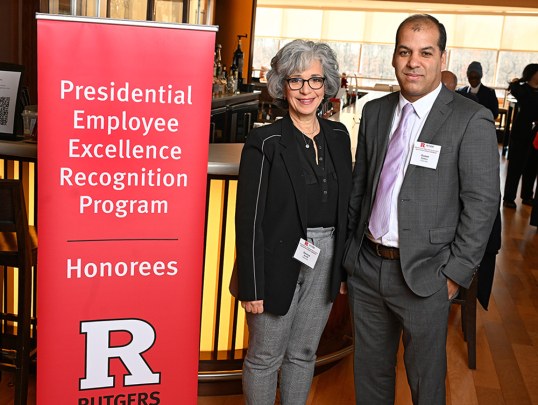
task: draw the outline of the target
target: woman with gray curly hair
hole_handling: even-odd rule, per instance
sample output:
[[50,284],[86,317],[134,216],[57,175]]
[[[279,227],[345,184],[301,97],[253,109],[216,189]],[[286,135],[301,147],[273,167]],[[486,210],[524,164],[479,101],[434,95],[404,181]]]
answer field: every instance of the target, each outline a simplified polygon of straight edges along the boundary
[[239,172],[236,212],[236,240],[237,258],[235,272],[238,283],[236,296],[245,310],[249,329],[249,345],[243,368],[243,388],[246,405],[274,405],[278,373],[280,368],[280,402],[285,405],[306,404],[313,375],[318,344],[331,310],[332,303],[339,293],[346,293],[345,272],[341,264],[346,240],[347,208],[351,185],[351,152],[350,137],[344,124],[319,118],[317,112],[321,103],[335,94],[339,87],[340,77],[335,53],[327,44],[301,40],[295,40],[282,48],[272,60],[268,80],[268,89],[276,104],[289,110],[289,114],[274,123],[251,131],[243,148]]

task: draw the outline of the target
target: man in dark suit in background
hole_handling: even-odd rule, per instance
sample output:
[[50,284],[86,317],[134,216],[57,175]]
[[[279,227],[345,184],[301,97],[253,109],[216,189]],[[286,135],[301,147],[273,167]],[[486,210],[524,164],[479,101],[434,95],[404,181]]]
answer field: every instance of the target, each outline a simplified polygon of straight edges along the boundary
[[[441,76],[441,80],[442,82],[448,89],[452,91],[456,91],[457,85],[457,77],[453,72],[446,70],[442,72]],[[467,93],[463,92],[464,93],[458,93],[465,97],[470,99],[476,102],[479,102],[477,97],[471,93]]]
[[[496,216],[492,231],[489,237],[485,253],[478,270],[477,299],[485,310],[487,310],[491,293],[496,261],[496,256],[501,248],[502,236],[502,227],[500,209],[499,209]],[[450,91],[455,91],[457,85],[457,78],[455,74],[450,71],[446,70],[442,72],[441,79],[443,83]],[[459,93],[477,102],[479,101],[475,96],[470,93]]]
[[470,85],[459,88],[456,91],[464,96],[473,95],[477,97],[480,104],[487,108],[492,112],[494,120],[497,119],[499,112],[498,101],[494,89],[488,87],[481,83],[481,80],[483,76],[483,72],[481,64],[475,61],[468,66],[467,73],[467,77]]
[[349,235],[343,263],[348,275],[348,293],[354,320],[354,373],[357,404],[388,405],[395,401],[395,369],[400,338],[403,332],[404,359],[414,405],[445,405],[446,351],[447,325],[451,302],[460,285],[468,288],[483,256],[499,203],[499,158],[493,120],[490,112],[478,104],[450,91],[441,84],[441,72],[446,66],[446,30],[436,18],[429,15],[413,15],[404,20],[397,31],[393,63],[401,91],[367,103],[364,107],[359,132],[349,210]]

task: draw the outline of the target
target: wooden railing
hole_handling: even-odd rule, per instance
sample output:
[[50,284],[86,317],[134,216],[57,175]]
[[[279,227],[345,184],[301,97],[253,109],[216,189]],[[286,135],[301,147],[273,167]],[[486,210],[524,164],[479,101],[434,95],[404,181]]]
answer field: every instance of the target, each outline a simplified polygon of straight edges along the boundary
[[[9,354],[9,350],[14,349],[15,336],[17,329],[16,315],[18,311],[18,272],[13,268],[4,266],[0,266],[0,332],[2,335],[2,350],[5,354]],[[17,157],[0,154],[0,177],[4,179],[16,179],[21,180],[23,187],[29,225],[33,226],[37,225],[37,158],[33,157]],[[37,268],[34,267],[32,273],[32,320],[31,343],[34,348],[36,347],[37,331]]]

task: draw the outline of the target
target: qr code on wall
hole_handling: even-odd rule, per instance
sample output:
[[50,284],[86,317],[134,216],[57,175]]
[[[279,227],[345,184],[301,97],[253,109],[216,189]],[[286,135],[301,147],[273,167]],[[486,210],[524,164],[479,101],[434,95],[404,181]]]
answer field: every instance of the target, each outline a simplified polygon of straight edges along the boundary
[[8,121],[8,111],[10,103],[10,97],[0,97],[0,125],[7,125]]

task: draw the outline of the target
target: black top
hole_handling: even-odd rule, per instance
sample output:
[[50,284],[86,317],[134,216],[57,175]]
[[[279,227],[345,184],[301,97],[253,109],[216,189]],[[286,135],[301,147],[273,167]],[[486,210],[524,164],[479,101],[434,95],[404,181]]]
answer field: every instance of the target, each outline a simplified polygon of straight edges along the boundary
[[[495,120],[499,113],[498,100],[494,89],[488,87],[481,83],[479,90],[475,96],[480,104],[489,109],[492,113]],[[466,95],[471,94],[471,86],[465,86],[455,90],[459,93],[470,98]]]
[[301,131],[294,127],[294,132],[306,184],[307,200],[307,228],[326,227],[332,227],[336,225],[337,219],[338,197],[338,184],[336,174],[331,157],[326,145],[325,137],[323,131],[320,126],[320,132],[314,136],[315,145],[318,149],[318,164],[316,164],[316,152],[314,149],[314,142],[308,137],[302,134]]
[[518,112],[513,125],[512,130],[510,135],[512,139],[521,139],[531,143],[534,139],[533,131],[531,132],[533,122],[538,120],[538,91],[526,83],[522,84],[518,82],[511,82],[509,88],[510,92],[517,100]]

